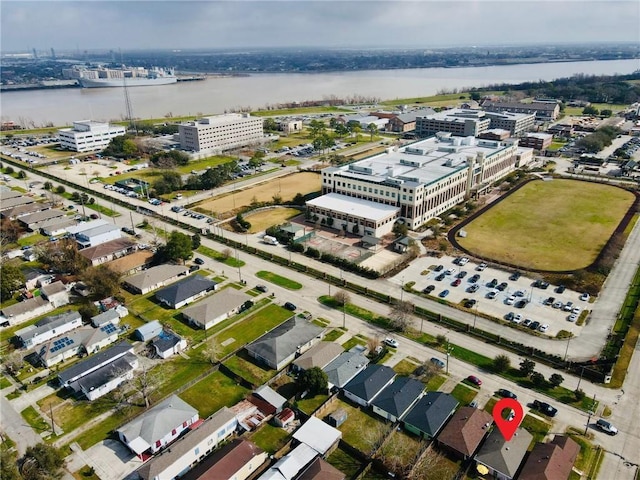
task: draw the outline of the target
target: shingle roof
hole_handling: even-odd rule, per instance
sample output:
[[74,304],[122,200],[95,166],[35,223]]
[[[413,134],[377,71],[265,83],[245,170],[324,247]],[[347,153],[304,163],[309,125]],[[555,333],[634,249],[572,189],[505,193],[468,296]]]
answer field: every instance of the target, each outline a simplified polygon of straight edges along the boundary
[[144,290],[182,274],[187,273],[189,269],[185,266],[169,265],[158,265],[160,266],[153,267],[131,276],[125,279],[124,282],[140,290]]
[[206,420],[199,426],[171,445],[171,448],[163,451],[160,455],[153,458],[138,470],[138,474],[145,480],[151,480],[179,461],[184,454],[194,448],[201,442],[222,427],[235,418],[235,414],[227,407],[223,407]]
[[377,365],[370,365],[344,386],[344,390],[349,392],[361,399],[368,401],[375,397],[387,383],[395,377],[395,372],[389,366]]
[[35,323],[35,324],[16,331],[15,335],[19,337],[24,341],[34,338],[36,336],[55,329],[61,326],[81,319],[81,315],[76,311],[68,311],[61,314],[47,317]]
[[324,330],[323,328],[315,325],[304,319],[297,317],[293,317],[264,335],[257,340],[247,346],[247,350],[264,359],[276,365],[296,352],[300,345],[303,345],[321,334]]
[[2,308],[1,312],[8,320],[11,317],[18,316],[36,309],[50,303],[47,300],[39,296],[36,297],[35,297],[13,305]]
[[342,346],[333,342],[321,342],[311,348],[293,362],[293,365],[305,370],[315,367],[323,368],[324,367],[344,351]]
[[424,384],[417,380],[406,377],[397,377],[392,384],[388,386],[378,394],[372,404],[377,407],[386,412],[398,418],[402,416],[413,403],[417,400],[424,389]]
[[361,352],[355,351],[350,351],[343,353],[331,362],[325,367],[323,369],[327,374],[328,380],[331,384],[341,388],[355,376],[358,372],[363,371],[369,363],[369,359]]
[[132,370],[136,359],[135,355],[128,353],[112,362],[104,366],[103,366],[79,379],[77,382],[80,387],[85,391],[91,391],[109,382],[117,376],[122,376]]
[[177,282],[156,292],[155,297],[159,300],[165,302],[170,305],[175,305],[184,301],[198,294],[208,290],[212,290],[217,283],[200,275],[193,275]]
[[321,458],[316,458],[307,468],[301,476],[299,476],[297,480],[344,480],[347,476],[342,472]]
[[521,428],[518,428],[511,440],[507,442],[501,432],[496,428],[491,432],[475,457],[476,461],[485,465],[509,477],[514,477],[525,455],[533,437],[530,433]]
[[105,350],[99,352],[83,361],[82,361],[59,373],[58,378],[63,384],[81,375],[85,372],[89,372],[95,370],[101,365],[123,355],[128,352],[133,351],[133,346],[125,341],[123,341]]
[[433,438],[442,427],[446,421],[453,413],[458,405],[458,401],[448,393],[438,392],[429,392],[419,400],[405,417],[404,422],[418,429]]
[[60,293],[65,292],[66,288],[62,281],[57,281],[50,284],[41,287],[41,292],[47,297]]
[[118,429],[126,438],[129,443],[138,438],[142,439],[149,445],[162,438],[173,429],[185,422],[198,415],[197,410],[176,395],[171,396]]
[[225,288],[225,289],[183,310],[183,315],[187,316],[202,324],[204,324],[227,313],[244,304],[246,301],[252,298],[248,295],[231,288]]
[[566,480],[570,474],[580,449],[579,445],[569,437],[565,436],[556,435],[552,442],[548,443],[537,443],[529,455],[519,475],[519,480]]
[[466,456],[472,455],[475,451],[487,432],[489,427],[493,421],[492,415],[485,411],[471,407],[462,407],[456,412],[437,438],[438,441],[448,446]]
[[155,338],[152,342],[152,346],[156,348],[159,352],[164,352],[171,349],[182,341],[181,337],[171,332],[163,331],[161,335]]
[[125,251],[131,248],[136,244],[126,238],[119,238],[104,243],[80,250],[78,253],[89,260],[97,259],[119,252]]

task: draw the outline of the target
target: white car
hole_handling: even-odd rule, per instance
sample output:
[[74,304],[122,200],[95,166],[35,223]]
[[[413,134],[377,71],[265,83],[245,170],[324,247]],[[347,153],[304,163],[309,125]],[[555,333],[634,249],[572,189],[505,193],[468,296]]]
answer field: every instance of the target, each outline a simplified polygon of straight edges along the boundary
[[578,318],[578,315],[576,314],[572,314],[568,316],[567,320],[570,322],[576,322]]
[[469,258],[465,257],[462,257],[459,261],[459,265],[462,266],[466,265],[469,261]]
[[447,275],[452,275],[457,272],[456,268],[450,268],[445,271],[446,276]]
[[516,299],[516,297],[512,295],[505,300],[505,304],[508,305],[513,305],[515,303]]
[[580,314],[581,308],[579,306],[575,306],[572,310],[571,313],[574,314]]
[[539,328],[538,330],[543,333],[548,331],[549,325],[547,324],[542,324]]
[[477,271],[483,271],[487,268],[487,264],[485,263],[480,263],[476,268]]
[[580,300],[583,301],[589,301],[590,297],[591,296],[587,293],[584,293],[580,296]]
[[513,323],[518,324],[522,323],[523,319],[521,314],[516,314],[513,319]]
[[388,337],[386,339],[385,337],[384,343],[391,347],[396,348],[400,347],[398,341],[392,338]]

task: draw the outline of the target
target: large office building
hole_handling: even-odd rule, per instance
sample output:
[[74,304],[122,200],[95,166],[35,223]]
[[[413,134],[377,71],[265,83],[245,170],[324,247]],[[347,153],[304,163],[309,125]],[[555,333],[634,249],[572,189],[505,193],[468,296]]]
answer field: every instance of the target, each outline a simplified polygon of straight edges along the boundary
[[117,125],[111,125],[108,123],[88,121],[78,121],[73,123],[73,128],[66,128],[58,130],[58,135],[60,139],[60,147],[79,152],[100,151],[107,147],[112,138],[125,135],[126,131],[125,127]]
[[519,113],[534,114],[537,121],[553,121],[560,115],[560,107],[557,101],[540,101],[538,102],[527,103],[511,102],[485,102],[482,106],[486,111],[499,112],[508,112]]
[[179,125],[179,139],[181,148],[192,152],[220,152],[240,147],[259,143],[263,138],[263,118],[252,117],[248,114],[226,114],[217,116],[207,117]]
[[477,139],[473,137],[457,138],[450,134],[440,133],[434,137],[400,148],[390,148],[384,153],[345,166],[325,168],[322,172],[322,196],[306,203],[311,215],[338,230],[345,229],[353,233],[353,226],[357,224],[356,232],[361,235],[379,236],[387,232],[398,219],[404,221],[409,228],[415,229],[480,191],[507,174],[531,161],[533,150],[518,148],[517,141],[505,142]]
[[490,119],[490,129],[503,129],[509,131],[512,136],[520,136],[530,131],[534,128],[536,118],[534,113],[517,113],[505,111],[506,112],[485,112],[485,116]]
[[480,110],[458,109],[452,109],[436,113],[417,117],[416,122],[415,132],[418,137],[428,137],[434,135],[439,132],[448,132],[453,135],[466,137],[470,136],[474,137],[490,128],[491,120],[486,116],[485,112]]

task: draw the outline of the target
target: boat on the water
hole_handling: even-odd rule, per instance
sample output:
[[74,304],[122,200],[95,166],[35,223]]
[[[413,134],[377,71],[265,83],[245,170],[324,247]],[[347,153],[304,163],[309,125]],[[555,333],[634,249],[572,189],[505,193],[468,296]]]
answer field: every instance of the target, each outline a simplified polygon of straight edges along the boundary
[[88,68],[76,69],[74,73],[80,85],[85,88],[119,87],[148,86],[173,84],[177,82],[178,80],[173,70],[156,67],[152,67],[148,69],[143,67],[123,67],[119,68],[109,68],[101,67],[92,69]]

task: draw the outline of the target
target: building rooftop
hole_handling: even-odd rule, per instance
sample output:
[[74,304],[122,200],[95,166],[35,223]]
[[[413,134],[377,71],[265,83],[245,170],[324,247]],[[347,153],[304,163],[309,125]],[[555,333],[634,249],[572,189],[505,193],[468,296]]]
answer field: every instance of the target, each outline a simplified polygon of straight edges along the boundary
[[293,438],[311,447],[322,456],[342,437],[342,432],[319,419],[316,417],[312,416],[293,434]]
[[398,418],[402,417],[407,410],[419,397],[424,389],[424,384],[417,380],[406,377],[397,377],[392,384],[389,385],[373,400],[372,405]]
[[292,364],[303,370],[307,370],[314,367],[324,368],[324,367],[344,351],[342,346],[333,342],[321,342],[308,350],[294,361]]
[[61,326],[76,321],[81,320],[80,314],[76,311],[67,311],[67,312],[57,315],[47,317],[37,322],[33,325],[28,326],[15,332],[15,335],[21,339],[25,343],[30,339],[49,331],[52,331]]
[[192,318],[198,322],[204,324],[225,314],[242,305],[252,298],[248,295],[231,288],[226,288],[221,291],[183,310],[183,315]]
[[156,292],[155,297],[162,302],[165,302],[170,305],[176,305],[192,297],[205,291],[213,290],[217,283],[201,275],[192,275]]
[[369,363],[369,359],[361,352],[355,351],[349,351],[343,353],[323,368],[328,378],[328,382],[341,388],[359,372],[364,370]]
[[455,410],[458,405],[458,401],[454,397],[447,393],[430,391],[426,393],[413,407],[405,417],[404,422],[418,429],[431,437],[435,436]]
[[358,216],[378,221],[386,219],[391,215],[399,211],[398,207],[388,205],[335,193],[329,193],[306,202],[309,205],[316,206],[345,214]]
[[74,365],[59,373],[58,377],[61,383],[65,384],[84,374],[94,370],[118,357],[122,356],[127,353],[133,352],[133,346],[125,341],[123,341],[105,350],[100,351],[92,356]]
[[481,463],[509,477],[514,477],[522,461],[533,438],[531,434],[522,428],[518,428],[511,440],[507,442],[501,432],[496,427],[488,436],[475,458],[476,462]]
[[104,243],[83,249],[79,251],[80,255],[89,260],[97,259],[120,252],[126,251],[133,248],[136,244],[126,238],[119,238]]
[[438,436],[437,440],[464,455],[469,456],[473,454],[493,423],[493,419],[491,414],[482,410],[471,407],[461,407],[453,416]]
[[185,274],[189,271],[189,268],[185,266],[173,265],[160,265],[142,271],[126,278],[124,282],[140,290],[144,290],[175,277]]
[[395,376],[395,372],[388,366],[374,364],[369,366],[350,381],[343,389],[366,401],[371,401]]

